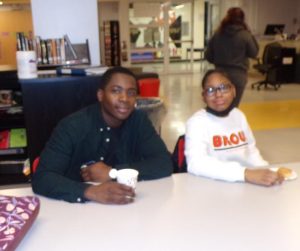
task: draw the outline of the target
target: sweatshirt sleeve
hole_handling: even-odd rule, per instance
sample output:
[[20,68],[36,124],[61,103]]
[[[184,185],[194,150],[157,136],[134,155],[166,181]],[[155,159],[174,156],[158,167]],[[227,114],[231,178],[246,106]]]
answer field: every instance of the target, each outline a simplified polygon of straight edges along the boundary
[[247,56],[251,58],[255,58],[257,55],[259,50],[259,46],[257,42],[257,41],[253,35],[249,33],[249,36],[247,46]]
[[207,129],[208,125],[198,117],[192,117],[187,123],[186,131],[185,144],[185,153],[187,161],[188,167],[188,172],[198,176],[202,176],[210,178],[234,182],[239,181],[244,181],[244,177],[245,167],[241,166],[238,162],[230,161],[226,161],[220,160],[215,157],[209,155],[208,151],[209,141],[207,134]]

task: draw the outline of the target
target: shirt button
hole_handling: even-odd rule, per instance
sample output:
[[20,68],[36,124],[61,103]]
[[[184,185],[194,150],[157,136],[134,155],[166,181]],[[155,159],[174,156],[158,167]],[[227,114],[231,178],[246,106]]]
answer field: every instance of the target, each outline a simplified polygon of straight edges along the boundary
[[103,128],[100,128],[100,132],[103,132]]
[[110,139],[108,138],[106,138],[106,142],[110,142]]
[[104,159],[104,157],[100,157],[100,160],[103,161]]
[[82,201],[80,197],[78,197],[77,200],[77,202],[81,202]]
[[108,132],[111,128],[109,127],[108,127],[106,128]]

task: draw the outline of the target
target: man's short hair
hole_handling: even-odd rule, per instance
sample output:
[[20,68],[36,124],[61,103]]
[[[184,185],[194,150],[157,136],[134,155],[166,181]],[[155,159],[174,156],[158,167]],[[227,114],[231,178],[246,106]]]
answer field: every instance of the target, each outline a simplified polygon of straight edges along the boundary
[[128,75],[133,77],[136,83],[137,90],[139,91],[139,87],[136,76],[132,71],[127,68],[119,66],[117,66],[115,67],[109,68],[102,76],[98,87],[103,90],[105,89],[111,79],[114,74],[120,73]]

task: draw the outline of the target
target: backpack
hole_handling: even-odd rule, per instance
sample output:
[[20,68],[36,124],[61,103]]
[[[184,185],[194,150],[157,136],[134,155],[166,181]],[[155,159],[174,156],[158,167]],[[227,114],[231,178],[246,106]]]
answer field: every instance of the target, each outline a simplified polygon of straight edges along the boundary
[[172,154],[173,169],[173,173],[180,173],[187,172],[187,166],[186,159],[184,154],[185,136],[186,135],[180,135],[176,142],[174,150]]

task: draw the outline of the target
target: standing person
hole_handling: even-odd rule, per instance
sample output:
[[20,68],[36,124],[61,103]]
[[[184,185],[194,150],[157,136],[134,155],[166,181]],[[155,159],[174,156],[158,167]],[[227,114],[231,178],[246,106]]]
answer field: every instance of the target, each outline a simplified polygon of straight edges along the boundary
[[248,58],[256,58],[259,48],[256,40],[250,31],[245,21],[245,15],[242,9],[237,7],[229,9],[226,16],[222,21],[219,27],[210,40],[207,48],[205,52],[205,58],[217,68],[222,69],[227,72],[235,86],[236,92],[236,97],[234,101],[234,106],[238,107],[242,97],[247,81],[247,71],[249,66],[249,62]]
[[[101,80],[97,94],[98,102],[79,111],[65,118],[58,124],[40,157],[39,165],[33,176],[32,187],[34,192],[46,196],[71,202],[83,202],[90,200],[102,203],[115,204],[124,204],[133,202],[135,194],[132,188],[112,181],[114,169],[132,168],[139,171],[139,180],[147,180],[161,178],[172,174],[172,163],[166,147],[145,113],[140,110],[135,110],[135,106],[138,89],[137,81],[134,74],[128,69],[121,67],[115,67],[106,71]],[[100,185],[91,185],[83,181],[100,182]]]
[[219,69],[207,71],[202,82],[202,97],[207,106],[206,109],[202,109],[194,114],[187,122],[185,140],[185,152],[188,168],[188,172],[197,175],[222,180],[234,182],[238,181],[243,182],[243,181],[255,184],[267,186],[271,186],[282,182],[283,178],[281,174],[272,171],[267,168],[260,168],[254,169],[254,167],[268,166],[268,162],[264,160],[256,146],[255,139],[244,114],[239,109],[234,107],[233,102],[236,93],[234,85],[231,83],[227,74]]

